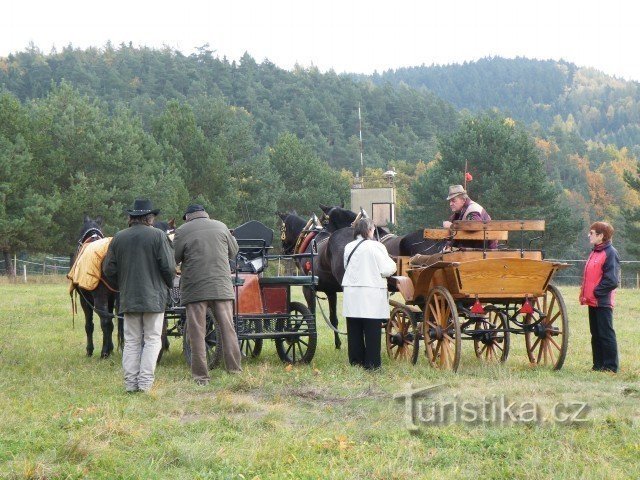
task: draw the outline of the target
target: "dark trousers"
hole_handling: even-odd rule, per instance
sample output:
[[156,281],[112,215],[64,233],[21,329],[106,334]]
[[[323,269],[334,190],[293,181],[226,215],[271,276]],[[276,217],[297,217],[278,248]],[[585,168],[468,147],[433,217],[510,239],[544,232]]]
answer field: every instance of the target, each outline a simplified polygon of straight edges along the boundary
[[366,369],[376,369],[381,367],[381,319],[361,318],[347,317],[346,320],[348,340],[348,355],[350,364],[362,366]]
[[590,328],[593,359],[593,370],[603,370],[617,372],[619,368],[619,363],[616,336],[613,326],[613,309],[609,307],[593,307],[589,306],[589,322]]

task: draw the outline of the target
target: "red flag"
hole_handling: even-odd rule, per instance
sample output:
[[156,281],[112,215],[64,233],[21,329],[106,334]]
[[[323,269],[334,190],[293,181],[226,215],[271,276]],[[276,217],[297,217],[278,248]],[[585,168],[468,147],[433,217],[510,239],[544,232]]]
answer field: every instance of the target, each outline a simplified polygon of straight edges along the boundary
[[467,172],[465,174],[465,180],[468,181],[472,181],[473,179],[473,175],[472,177],[471,173]]

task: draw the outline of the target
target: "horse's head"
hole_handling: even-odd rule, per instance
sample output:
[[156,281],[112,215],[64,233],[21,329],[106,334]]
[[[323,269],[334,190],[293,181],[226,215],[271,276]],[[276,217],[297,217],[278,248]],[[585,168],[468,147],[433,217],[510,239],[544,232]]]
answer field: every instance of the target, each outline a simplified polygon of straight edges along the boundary
[[283,222],[280,228],[282,250],[283,254],[288,255],[293,254],[297,239],[300,233],[304,228],[306,221],[294,212],[290,213],[286,213],[278,212],[277,214]]
[[93,241],[99,239],[104,238],[104,233],[103,235],[102,229],[104,221],[102,216],[98,216],[94,219],[85,214],[83,221],[83,224],[81,228],[79,233],[78,244],[82,245],[84,243],[89,241]]
[[153,225],[154,227],[159,229],[163,231],[168,235],[173,234],[175,231],[176,227],[175,222],[175,218],[171,218],[170,220],[166,221],[155,221]]
[[340,206],[328,206],[320,204],[320,207],[323,212],[321,219],[323,226],[331,233],[339,229],[351,226],[356,217],[355,213]]

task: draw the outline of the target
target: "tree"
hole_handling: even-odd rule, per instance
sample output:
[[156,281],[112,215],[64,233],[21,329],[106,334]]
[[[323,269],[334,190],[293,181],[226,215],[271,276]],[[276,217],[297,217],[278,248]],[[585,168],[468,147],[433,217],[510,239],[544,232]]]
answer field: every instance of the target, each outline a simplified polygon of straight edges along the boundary
[[[626,250],[633,255],[640,258],[640,207],[631,209],[628,208],[623,210],[623,212],[626,218],[625,232],[625,241]],[[624,178],[629,187],[635,191],[640,193],[640,165],[638,165],[635,173],[628,170],[624,172]]]
[[5,266],[5,272],[9,275],[15,275],[15,267],[11,263],[12,253],[22,249],[37,250],[46,247],[48,242],[48,232],[52,223],[52,215],[59,204],[58,192],[45,196],[37,191],[31,181],[34,175],[34,162],[25,138],[28,128],[28,122],[26,112],[17,99],[9,94],[2,94],[0,98],[0,246]]
[[235,212],[237,201],[237,193],[232,181],[231,170],[226,160],[222,145],[210,141],[196,121],[195,114],[190,106],[176,101],[170,101],[164,113],[154,123],[154,135],[158,143],[163,146],[167,160],[175,164],[180,171],[192,199],[199,198],[210,213],[217,218],[227,223],[235,221]]
[[444,199],[449,185],[463,183],[466,161],[474,180],[467,185],[470,196],[484,206],[494,219],[546,219],[547,229],[545,245],[552,254],[559,254],[567,245],[567,236],[577,235],[581,222],[574,218],[570,210],[562,204],[559,189],[547,180],[544,167],[532,138],[512,120],[498,116],[483,115],[465,120],[456,132],[440,139],[439,146],[441,156],[429,164],[424,175],[420,176],[412,186],[413,206],[410,210],[410,217],[416,226],[438,226],[451,214]]
[[341,177],[339,173],[331,169],[327,163],[319,159],[309,147],[298,139],[295,135],[288,133],[282,135],[274,147],[269,150],[269,158],[279,175],[284,186],[284,192],[278,203],[278,209],[284,211],[295,209],[299,212],[307,214],[318,211],[319,204],[329,204],[338,205],[347,200],[349,193],[349,186],[345,178]]

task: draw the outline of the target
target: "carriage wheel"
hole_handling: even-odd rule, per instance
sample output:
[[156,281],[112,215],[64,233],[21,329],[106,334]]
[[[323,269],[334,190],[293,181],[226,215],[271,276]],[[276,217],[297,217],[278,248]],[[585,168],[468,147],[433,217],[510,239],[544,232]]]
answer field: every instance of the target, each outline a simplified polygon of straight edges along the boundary
[[542,364],[550,366],[555,370],[561,369],[565,360],[568,348],[569,329],[568,322],[568,317],[564,301],[558,289],[554,285],[549,285],[543,296],[535,299],[533,306],[536,312],[532,314],[527,314],[524,321],[525,325],[534,325],[532,329],[525,333],[526,348],[529,360],[534,364]]
[[[244,358],[257,358],[260,354],[262,350],[263,344],[263,339],[259,338],[251,339],[244,338],[240,340],[240,349],[241,353]],[[247,320],[250,322],[250,326],[247,331],[258,333],[262,333],[262,320]]]
[[390,318],[385,327],[386,341],[386,347],[389,358],[395,360],[399,360],[415,364],[418,355],[414,355],[414,350],[419,345],[413,342],[418,335],[417,325],[411,311],[405,307],[396,307],[391,311]]
[[[217,335],[220,330],[219,323],[213,314],[211,309],[207,307],[206,318],[206,324],[205,343],[208,368],[211,370],[220,364],[223,355],[222,346],[222,342]],[[191,366],[191,347],[188,332],[187,333],[188,327],[185,318],[183,334],[183,354],[188,365]]]
[[263,339],[244,339],[240,341],[240,348],[242,356],[246,358],[257,358],[261,353],[263,345]]
[[169,350],[170,345],[167,333],[168,328],[168,324],[167,313],[165,312],[163,320],[163,325],[161,335],[161,348],[158,354],[157,362],[155,363],[159,364],[162,358],[164,352]]
[[443,287],[435,287],[430,291],[425,307],[423,326],[423,333],[425,345],[425,354],[431,365],[441,369],[457,371],[460,362],[461,350],[461,332],[456,305],[449,291]]
[[498,311],[490,311],[485,319],[478,319],[475,323],[475,330],[496,330],[490,332],[474,335],[474,348],[477,358],[490,362],[498,361],[505,362],[508,356],[510,347],[510,333],[505,330],[507,326],[507,318],[504,312]]
[[276,322],[276,330],[279,332],[302,332],[300,336],[294,336],[276,339],[275,342],[276,350],[280,359],[286,363],[309,363],[312,359],[315,353],[317,342],[317,334],[310,321],[314,317],[307,306],[297,302],[291,302],[289,308],[289,313],[290,317],[287,319],[281,319]]

